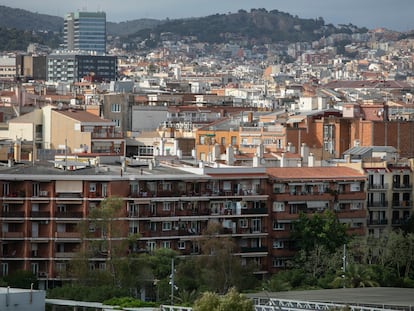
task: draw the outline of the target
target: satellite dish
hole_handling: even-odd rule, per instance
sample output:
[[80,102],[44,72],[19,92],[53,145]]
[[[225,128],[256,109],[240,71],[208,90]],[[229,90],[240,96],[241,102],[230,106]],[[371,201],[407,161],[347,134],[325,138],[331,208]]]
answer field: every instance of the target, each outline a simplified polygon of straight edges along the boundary
[[57,106],[58,110],[62,110],[63,106],[63,103],[61,102],[59,102]]

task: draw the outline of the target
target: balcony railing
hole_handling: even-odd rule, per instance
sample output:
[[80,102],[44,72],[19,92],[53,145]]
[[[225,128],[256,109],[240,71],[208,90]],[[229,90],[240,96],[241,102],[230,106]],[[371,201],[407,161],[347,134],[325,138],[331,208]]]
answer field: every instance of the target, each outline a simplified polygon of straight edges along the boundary
[[408,200],[405,200],[401,201],[392,201],[392,207],[397,208],[411,208],[412,204],[412,201]]
[[388,206],[388,201],[372,201],[367,203],[367,207],[382,207],[387,208]]
[[396,189],[410,189],[412,188],[412,184],[407,184],[393,183],[393,188]]
[[382,184],[378,184],[374,183],[375,184],[368,184],[368,190],[384,190],[388,189],[388,186],[390,186],[386,183]]
[[23,211],[3,211],[1,215],[2,217],[7,218],[23,218],[25,214],[25,212]]
[[57,211],[56,213],[55,211],[55,217],[60,218],[76,218],[78,219],[83,217],[83,213],[81,212],[67,212],[69,211],[61,212]]
[[368,219],[367,222],[368,225],[386,225],[388,224],[388,220],[386,219]]
[[78,232],[56,232],[55,235],[56,238],[78,238],[76,239],[80,238],[80,233]]
[[91,134],[91,138],[93,139],[108,138],[123,138],[123,134],[119,132],[92,132]]
[[50,216],[50,212],[48,211],[31,211],[30,213],[31,217],[36,218],[49,218]]
[[3,237],[4,238],[23,238],[23,232],[4,232],[2,233]]

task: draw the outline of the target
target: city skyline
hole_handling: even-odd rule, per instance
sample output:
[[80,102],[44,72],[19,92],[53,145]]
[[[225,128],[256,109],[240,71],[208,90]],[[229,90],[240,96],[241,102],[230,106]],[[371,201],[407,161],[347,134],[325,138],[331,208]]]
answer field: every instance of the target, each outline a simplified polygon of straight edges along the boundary
[[56,4],[56,1],[46,0],[39,0],[35,2],[24,0],[1,0],[0,5],[23,9],[38,13],[64,17],[67,12],[86,11],[105,11],[107,15],[107,20],[111,22],[119,22],[144,18],[164,19],[168,18],[173,19],[208,16],[213,14],[234,13],[240,9],[249,10],[253,8],[264,8],[268,10],[277,10],[304,18],[315,18],[322,17],[326,23],[331,23],[335,25],[352,23],[357,26],[372,29],[382,27],[399,31],[408,31],[414,29],[414,23],[410,15],[414,8],[414,2],[410,0],[387,1],[383,0],[367,0],[363,1],[351,0],[346,2],[340,1],[315,0],[310,7],[308,0],[295,0],[286,2],[281,0],[260,0],[252,2],[247,0],[235,1],[222,1],[212,0],[208,2],[201,2],[194,6],[194,1],[186,0],[176,0],[172,6],[169,0],[160,0],[151,2],[143,1],[124,0],[121,4],[108,0],[77,0]]

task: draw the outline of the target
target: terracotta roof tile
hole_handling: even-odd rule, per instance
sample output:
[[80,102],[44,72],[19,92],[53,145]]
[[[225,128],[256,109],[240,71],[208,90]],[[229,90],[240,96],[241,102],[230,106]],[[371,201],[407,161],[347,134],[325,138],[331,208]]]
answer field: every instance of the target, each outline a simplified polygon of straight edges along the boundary
[[346,167],[288,167],[284,168],[269,168],[266,170],[269,176],[275,179],[288,180],[311,180],[315,179],[336,180],[363,179],[365,179],[364,174],[354,169]]

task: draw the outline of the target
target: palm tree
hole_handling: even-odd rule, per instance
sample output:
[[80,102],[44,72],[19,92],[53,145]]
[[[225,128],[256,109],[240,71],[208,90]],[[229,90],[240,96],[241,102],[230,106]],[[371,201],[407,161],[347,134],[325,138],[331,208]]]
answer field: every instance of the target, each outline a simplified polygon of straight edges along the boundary
[[335,287],[348,287],[352,288],[365,287],[376,287],[380,285],[374,278],[375,275],[373,271],[369,266],[360,264],[352,264],[346,267],[345,275],[341,271],[341,275],[335,278],[332,284]]

